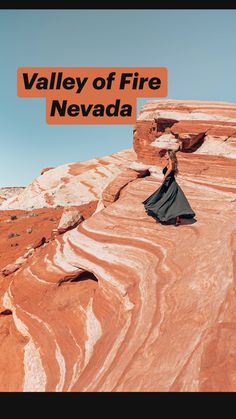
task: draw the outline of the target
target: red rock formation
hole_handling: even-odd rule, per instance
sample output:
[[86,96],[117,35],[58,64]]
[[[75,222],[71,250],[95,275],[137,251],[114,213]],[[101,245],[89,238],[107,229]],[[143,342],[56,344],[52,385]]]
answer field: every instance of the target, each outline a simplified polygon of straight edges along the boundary
[[17,260],[16,262],[8,265],[4,268],[2,270],[3,275],[6,276],[10,275],[11,274],[17,270],[18,269],[19,269],[23,262],[23,260],[21,263],[17,263]]
[[[196,214],[195,220],[182,220],[181,227],[160,224],[146,214],[141,202],[160,186],[163,176],[159,165],[154,176],[150,161],[152,156],[147,154],[148,163],[134,162],[124,169],[110,180],[110,196],[105,196],[106,185],[103,189],[105,208],[101,207],[75,228],[36,250],[18,270],[5,278],[1,278],[1,312],[9,309],[9,315],[0,315],[1,354],[0,359],[0,391],[77,391],[81,392],[164,391],[236,391],[235,374],[236,307],[235,284],[236,254],[236,197],[235,192],[236,166],[233,154],[220,156],[209,144],[208,152],[200,153],[201,145],[194,151],[192,146],[178,153],[179,171],[177,178]],[[211,117],[216,115],[215,110],[226,118],[227,111],[232,118],[233,106],[205,103]],[[152,135],[146,122],[141,126],[143,132],[140,145]],[[140,177],[133,173],[134,167],[149,171],[150,176]],[[189,103],[182,102],[179,113],[189,112]],[[194,130],[186,130],[187,135],[200,135],[196,124]],[[151,102],[149,113],[153,114],[155,102]],[[167,103],[168,112],[174,108],[174,103]],[[226,137],[224,129],[219,135]],[[174,125],[163,129],[173,129]]]
[[62,214],[60,221],[58,225],[57,230],[59,234],[62,234],[71,229],[76,227],[79,223],[83,221],[84,218],[78,209],[78,207],[68,207],[66,208],[65,208]]
[[144,177],[150,174],[149,170],[147,169],[143,169],[135,170],[130,168],[125,170],[120,174],[111,182],[109,184],[105,189],[103,192],[102,196],[102,200],[105,207],[107,206],[111,203],[116,201],[119,197],[121,190],[130,182],[140,177]]
[[1,188],[0,189],[0,205],[8,199],[11,198],[15,197],[20,194],[20,193],[24,191],[25,188],[23,187],[3,187]]
[[54,167],[50,167],[48,168],[44,168],[42,169],[40,174],[42,175],[48,171],[54,169]]
[[84,162],[77,162],[53,168],[44,172],[43,176],[39,176],[18,195],[5,200],[1,204],[0,209],[4,210],[17,209],[30,210],[37,208],[63,206],[76,206],[87,205],[100,200],[104,189],[118,174],[128,167],[130,163],[137,159],[134,150],[125,150],[101,158],[97,158]]
[[[18,363],[24,365],[22,374],[11,385],[11,389],[53,391],[199,391],[223,390],[221,374],[213,383],[205,380],[204,372],[214,367],[218,354],[218,346],[213,343],[219,327],[228,326],[230,311],[235,310],[232,247],[230,241],[235,233],[235,196],[226,186],[233,183],[232,170],[224,180],[224,185],[220,176],[213,177],[205,171],[197,176],[180,177],[179,181],[197,214],[197,222],[192,224],[184,223],[178,230],[173,226],[163,226],[146,216],[141,201],[157,187],[158,182],[150,177],[136,179],[123,189],[118,200],[82,223],[75,229],[58,238],[48,246],[41,250],[40,257],[33,255],[28,266],[16,272],[3,296],[3,306],[13,311],[13,320],[17,327],[15,340],[20,332],[26,342],[22,352],[17,353]],[[78,268],[93,274],[98,282],[91,279],[60,283],[70,275],[78,275]],[[233,382],[234,370],[227,366],[232,344],[224,348],[225,366],[231,389],[235,390]],[[214,346],[215,355],[209,358],[210,350],[209,344]],[[10,377],[15,366],[10,364]],[[26,299],[25,294],[32,296]],[[225,166],[224,160],[220,163]]]
[[[195,154],[217,155],[236,158],[235,148],[236,140],[236,105],[219,102],[188,101],[170,100],[167,101],[151,101],[146,103],[142,108],[138,120],[134,129],[134,149],[137,154],[138,160],[148,164],[160,164],[160,160],[159,153],[161,149],[167,148],[178,150],[181,145],[181,152],[195,152]],[[169,133],[171,136],[167,142],[166,137]]]

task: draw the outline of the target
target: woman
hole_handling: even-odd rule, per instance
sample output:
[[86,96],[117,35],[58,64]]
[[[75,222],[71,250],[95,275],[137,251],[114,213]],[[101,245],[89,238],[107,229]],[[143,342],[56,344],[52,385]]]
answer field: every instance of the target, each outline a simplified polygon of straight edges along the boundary
[[161,186],[151,195],[143,202],[145,208],[148,215],[152,216],[159,221],[168,221],[171,219],[175,218],[175,226],[181,225],[180,216],[188,218],[194,218],[195,214],[192,209],[187,199],[182,190],[176,181],[175,176],[178,172],[176,152],[172,150],[166,150],[165,156],[167,160],[167,164],[162,171],[164,175],[163,181]]

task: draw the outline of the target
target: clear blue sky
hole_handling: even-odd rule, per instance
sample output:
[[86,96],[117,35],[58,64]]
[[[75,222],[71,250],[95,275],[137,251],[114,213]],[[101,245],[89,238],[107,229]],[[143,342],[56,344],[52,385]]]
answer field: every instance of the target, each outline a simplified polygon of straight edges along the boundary
[[[132,125],[47,125],[45,121],[45,99],[23,99],[17,97],[16,86],[16,78],[17,68],[23,66],[79,66],[122,66],[126,67],[145,66],[160,66],[168,68],[169,80],[169,99],[215,100],[236,102],[236,56],[235,51],[236,29],[236,10],[153,10],[0,10],[0,51],[1,55],[0,76],[1,109],[0,114],[0,140],[1,144],[0,163],[0,186],[25,186],[40,173],[41,168],[61,165],[68,162],[82,161],[132,147]],[[146,100],[138,99],[138,109]]]

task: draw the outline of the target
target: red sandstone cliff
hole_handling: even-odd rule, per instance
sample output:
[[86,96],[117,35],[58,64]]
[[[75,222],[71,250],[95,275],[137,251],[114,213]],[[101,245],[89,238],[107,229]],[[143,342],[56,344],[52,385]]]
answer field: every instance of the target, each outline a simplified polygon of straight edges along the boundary
[[[75,228],[44,244],[34,252],[16,272],[0,279],[1,298],[0,331],[1,346],[0,365],[0,390],[5,391],[236,391],[235,375],[236,369],[235,343],[236,339],[235,311],[236,307],[235,288],[236,246],[235,145],[236,104],[183,101],[151,101],[144,105],[134,131],[134,148],[138,157],[131,160],[100,188],[99,208]],[[177,152],[179,167],[178,181],[196,214],[195,221],[183,220],[180,228],[160,224],[146,214],[141,202],[159,186],[162,179],[161,166],[158,152],[167,142],[174,148],[181,143],[181,151]],[[53,169],[41,176],[53,176]]]
[[134,149],[140,161],[156,164],[159,149],[164,148],[180,149],[186,153],[191,153],[191,156],[201,155],[202,157],[207,156],[224,156],[230,158],[236,158],[236,105],[231,103],[217,102],[167,100],[165,101],[151,101],[146,103],[142,108],[136,125],[134,128]]

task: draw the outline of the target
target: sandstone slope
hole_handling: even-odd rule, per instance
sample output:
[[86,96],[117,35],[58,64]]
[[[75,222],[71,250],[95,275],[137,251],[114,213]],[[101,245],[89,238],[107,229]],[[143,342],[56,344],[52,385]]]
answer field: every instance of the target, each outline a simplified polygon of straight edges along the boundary
[[[197,215],[194,220],[182,220],[181,226],[159,224],[145,213],[142,201],[159,187],[162,180],[161,165],[155,153],[160,147],[144,148],[171,127],[162,122],[150,141],[150,127],[145,131],[149,121],[153,124],[152,109],[146,108],[145,123],[135,128],[134,147],[137,151],[137,157],[104,187],[101,196],[104,205],[76,227],[39,248],[18,271],[0,280],[1,294],[0,335],[1,341],[0,372],[0,390],[5,391],[182,391],[236,391],[236,333],[235,312],[236,308],[235,285],[236,251],[236,199],[235,190],[236,168],[234,155],[211,154],[212,145],[205,154],[200,152],[202,144],[207,144],[206,136],[196,138],[196,124],[188,125],[188,140],[178,152],[179,172],[177,180]],[[218,120],[225,121],[227,105],[222,104],[217,107]],[[163,108],[169,110],[171,105],[178,114],[180,104],[175,101],[163,101]],[[161,101],[152,102],[152,106],[161,107]],[[214,104],[206,103],[206,107],[214,108]],[[182,102],[182,106],[189,107],[189,102]],[[184,138],[177,137],[181,144]],[[192,139],[197,147],[193,148]]]
[[34,208],[50,207],[54,207],[58,205],[65,206],[77,206],[94,201],[99,201],[103,190],[111,180],[115,177],[136,158],[135,152],[131,149],[112,154],[101,158],[97,158],[83,162],[78,162],[67,164],[54,168],[47,169],[42,170],[42,174],[38,177],[30,184],[18,195],[4,201],[0,207],[1,210],[12,209],[30,210]]

